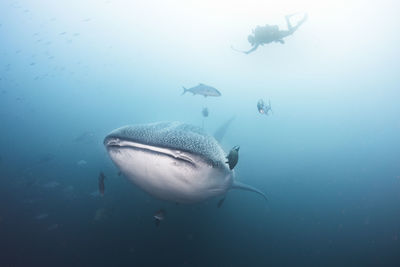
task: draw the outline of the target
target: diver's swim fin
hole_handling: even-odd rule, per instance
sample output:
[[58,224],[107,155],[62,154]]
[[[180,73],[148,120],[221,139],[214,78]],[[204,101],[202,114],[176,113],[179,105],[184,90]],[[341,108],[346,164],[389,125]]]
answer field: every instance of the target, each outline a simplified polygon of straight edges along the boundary
[[259,190],[251,186],[241,183],[235,180],[231,188],[234,189],[240,189],[248,191],[254,192],[262,196],[266,201],[268,200],[265,194]]

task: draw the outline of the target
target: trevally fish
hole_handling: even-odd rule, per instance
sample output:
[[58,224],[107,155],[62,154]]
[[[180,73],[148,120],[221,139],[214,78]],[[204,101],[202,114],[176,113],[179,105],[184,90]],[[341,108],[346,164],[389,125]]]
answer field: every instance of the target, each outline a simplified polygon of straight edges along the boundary
[[130,180],[151,195],[160,199],[178,203],[194,203],[218,196],[225,196],[229,189],[241,189],[250,191],[260,194],[266,199],[265,194],[258,190],[235,180],[235,173],[226,162],[226,154],[215,138],[205,133],[201,128],[180,122],[159,122],[148,124],[125,126],[115,130],[105,137],[104,144],[111,159],[122,173]]
[[182,95],[186,93],[186,92],[190,92],[194,94],[192,95],[200,94],[198,95],[203,95],[204,97],[211,96],[221,96],[221,94],[216,88],[200,83],[196,86],[188,89],[184,87],[183,88],[184,91],[183,91]]

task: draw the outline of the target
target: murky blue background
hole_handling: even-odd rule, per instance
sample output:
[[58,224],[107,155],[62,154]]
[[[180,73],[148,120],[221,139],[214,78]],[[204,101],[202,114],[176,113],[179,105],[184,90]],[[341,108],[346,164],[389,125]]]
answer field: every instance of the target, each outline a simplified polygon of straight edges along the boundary
[[[400,83],[398,75],[400,64],[399,4],[395,1],[253,1],[99,1],[1,0],[0,8],[0,266],[400,266]],[[258,195],[242,191],[231,191],[221,209],[217,207],[218,199],[187,206],[162,202],[149,196],[117,173],[102,144],[104,136],[115,128],[128,124],[177,120],[204,127],[210,134],[233,116],[235,117],[222,144],[226,152],[234,145],[241,145],[239,162],[236,168],[239,180],[252,185],[265,192],[269,198],[268,207]],[[238,53],[229,48],[250,49],[246,37],[256,25],[276,24],[285,29],[284,14],[308,11],[309,19],[283,44],[269,44],[248,55]],[[200,82],[214,86],[223,94],[218,98],[182,95],[182,86],[192,87]],[[259,98],[271,99],[274,115],[264,116],[257,113],[256,104]],[[166,218],[157,229],[151,216],[161,207],[167,210]],[[98,195],[97,181],[100,170],[106,174],[104,198]],[[209,118],[202,118],[201,111],[204,106],[210,110]]]

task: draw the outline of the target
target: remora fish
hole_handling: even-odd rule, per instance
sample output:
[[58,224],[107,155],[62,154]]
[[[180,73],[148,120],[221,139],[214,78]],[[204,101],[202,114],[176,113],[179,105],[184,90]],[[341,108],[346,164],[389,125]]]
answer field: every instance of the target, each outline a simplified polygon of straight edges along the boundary
[[230,169],[232,170],[236,165],[238,161],[238,152],[240,148],[239,146],[234,146],[236,147],[233,147],[226,158],[228,158],[227,159],[226,163],[228,164]]
[[198,95],[203,95],[204,97],[211,96],[221,96],[221,94],[216,88],[200,83],[197,86],[187,89],[184,87],[183,88],[184,91],[183,91],[182,95],[186,93],[186,92],[190,92],[194,94],[192,95],[200,94]]
[[105,138],[104,143],[110,157],[125,176],[149,194],[157,198],[177,203],[193,203],[202,201],[215,196],[225,196],[229,189],[242,189],[258,193],[266,199],[265,194],[250,186],[235,181],[235,170],[230,170],[229,165],[225,163],[226,159],[225,153],[215,138],[207,134],[200,128],[180,122],[159,122],[148,124],[127,126],[114,130]]

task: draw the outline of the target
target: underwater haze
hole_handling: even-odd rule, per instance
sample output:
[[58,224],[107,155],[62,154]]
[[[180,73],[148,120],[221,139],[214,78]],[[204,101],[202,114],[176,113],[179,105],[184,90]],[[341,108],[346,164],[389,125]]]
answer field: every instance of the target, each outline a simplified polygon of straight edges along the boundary
[[[36,0],[0,0],[0,266],[400,266],[400,62],[399,3],[393,0],[263,1],[104,0],[66,1]],[[236,145],[240,146],[238,163],[234,168],[237,180],[255,187],[267,195],[268,201],[254,193],[238,190],[229,191],[222,206],[218,197],[194,204],[177,204],[157,199],[129,181],[112,162],[102,141],[113,130],[125,125],[151,123],[160,121],[178,121],[197,126],[212,136],[225,123],[230,122],[221,144],[226,154]],[[298,13],[292,17],[294,25],[308,12],[308,19],[282,43],[275,42],[259,46],[257,50],[249,54],[239,53],[252,47],[247,38],[258,25],[278,25],[280,29],[287,29],[285,15]],[[222,96],[193,95],[182,88],[192,88],[200,83],[215,87]],[[256,103],[261,99],[271,104],[272,112],[260,114]],[[153,218],[161,208],[165,216],[157,227]],[[102,171],[105,177],[99,189],[99,176]]]

